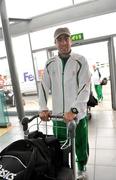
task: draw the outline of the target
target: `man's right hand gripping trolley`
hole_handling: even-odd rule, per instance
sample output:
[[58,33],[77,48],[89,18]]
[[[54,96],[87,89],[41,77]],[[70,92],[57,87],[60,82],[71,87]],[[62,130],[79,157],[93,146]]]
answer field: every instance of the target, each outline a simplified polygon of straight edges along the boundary
[[[75,133],[76,125],[74,120],[71,122],[67,123],[67,138],[65,142],[60,142],[60,149],[63,155],[62,158],[62,163],[60,168],[57,172],[57,173],[56,177],[49,177],[49,174],[46,178],[46,180],[48,179],[51,180],[76,180],[76,170],[75,153]],[[26,117],[23,118],[22,122],[24,134],[24,138],[26,139],[41,138],[47,139],[47,142],[52,140],[48,140],[49,139],[55,135],[47,135],[47,130],[45,130],[49,128],[48,122],[44,122],[45,127],[44,128],[45,131],[46,132],[41,134],[40,130],[39,132],[40,126],[40,122],[41,124],[43,123],[39,118],[38,119],[39,115],[36,115],[31,118],[30,119]],[[37,119],[37,130],[32,132],[29,132],[29,129],[28,124],[34,120],[35,119]],[[55,118],[55,121],[61,121],[62,118],[63,120],[63,115],[52,115],[51,114],[50,119],[54,121]],[[56,165],[61,159],[61,157],[60,156],[58,161],[57,157],[58,158],[56,154]],[[38,158],[37,161],[39,160]]]

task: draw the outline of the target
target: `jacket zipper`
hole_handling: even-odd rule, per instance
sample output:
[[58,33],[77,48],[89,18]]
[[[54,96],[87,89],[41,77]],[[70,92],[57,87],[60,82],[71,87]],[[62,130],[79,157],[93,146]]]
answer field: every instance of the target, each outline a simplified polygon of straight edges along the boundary
[[65,111],[64,107],[64,103],[65,105],[64,100],[64,71],[63,69],[62,76],[62,84],[63,96],[63,115],[64,113],[64,109]]

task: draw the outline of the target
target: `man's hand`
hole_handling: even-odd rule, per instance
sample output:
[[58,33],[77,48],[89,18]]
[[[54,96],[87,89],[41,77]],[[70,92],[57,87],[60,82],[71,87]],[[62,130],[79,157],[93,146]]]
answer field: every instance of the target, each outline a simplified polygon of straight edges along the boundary
[[64,115],[64,120],[67,122],[73,121],[76,117],[77,115],[71,112],[65,112]]
[[49,121],[51,119],[49,118],[51,114],[48,110],[46,110],[41,112],[40,111],[39,116],[42,121]]

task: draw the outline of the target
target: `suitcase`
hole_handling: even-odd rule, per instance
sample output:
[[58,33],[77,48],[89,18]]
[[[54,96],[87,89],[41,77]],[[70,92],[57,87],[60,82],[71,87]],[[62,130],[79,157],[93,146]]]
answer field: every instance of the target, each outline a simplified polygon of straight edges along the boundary
[[[64,164],[67,166],[62,167],[58,173],[58,174],[55,180],[76,180],[76,169],[75,152],[75,133],[76,125],[75,121],[74,121],[67,123],[67,128],[68,136],[67,140],[63,143],[61,141],[61,146],[63,153],[63,158]],[[23,118],[22,122],[24,134],[24,139],[29,139],[33,137],[36,137],[37,131],[39,132],[40,131],[40,127],[42,122],[39,118],[39,115],[35,115],[30,118],[26,117]],[[63,119],[63,115],[51,115],[50,119],[53,120],[61,121]],[[43,133],[47,136],[49,136],[47,130],[48,132],[49,127],[47,122],[43,122],[45,123],[45,127],[43,129],[46,131]],[[34,126],[32,122],[35,120],[36,120],[36,123],[34,125],[36,124],[37,126],[37,130],[30,132],[30,128]],[[31,126],[28,125],[30,124],[32,123],[32,124]]]

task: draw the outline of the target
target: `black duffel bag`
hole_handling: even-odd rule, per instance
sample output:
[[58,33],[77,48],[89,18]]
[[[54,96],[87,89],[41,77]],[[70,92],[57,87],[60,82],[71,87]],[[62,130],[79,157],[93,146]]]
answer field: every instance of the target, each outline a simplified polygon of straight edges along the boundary
[[94,106],[98,105],[98,101],[94,96],[92,92],[90,94],[89,101],[87,102],[87,106],[92,107],[96,107]]
[[106,79],[108,78],[103,78],[101,82],[101,85],[107,85],[108,80]]
[[60,148],[60,144],[58,140],[58,139],[53,136],[48,136],[50,137],[42,138],[30,139],[26,140],[22,139],[14,142],[9,145],[3,150],[1,151],[0,156],[0,180],[33,180],[31,179],[38,180],[52,180],[56,178],[57,174],[62,166],[62,152]]

